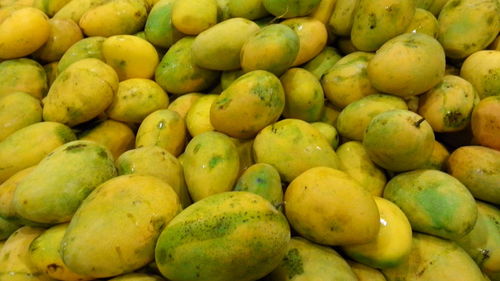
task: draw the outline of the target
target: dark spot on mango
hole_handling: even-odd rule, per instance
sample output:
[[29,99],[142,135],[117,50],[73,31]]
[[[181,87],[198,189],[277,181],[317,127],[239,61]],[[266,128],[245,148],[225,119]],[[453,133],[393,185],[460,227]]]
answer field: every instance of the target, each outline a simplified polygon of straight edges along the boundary
[[450,1],[447,6],[447,8],[454,8],[460,5],[461,4],[461,0],[452,0],[454,1]]
[[50,263],[47,267],[47,271],[50,273],[56,272],[60,267],[62,270],[62,267],[54,263],[51,264]]
[[454,128],[459,127],[466,121],[462,113],[458,111],[450,111],[445,114],[443,122],[447,127]]
[[87,145],[83,143],[79,143],[77,144],[71,145],[65,148],[64,151],[73,153],[81,151],[84,147],[87,147]]
[[99,149],[98,154],[99,157],[103,159],[107,159],[108,157],[108,155],[106,151],[102,149]]
[[286,255],[283,260],[283,266],[287,269],[288,273],[288,278],[291,279],[297,275],[303,274],[304,273],[303,264],[299,251],[295,248],[288,251]]
[[376,28],[377,24],[377,19],[375,14],[374,13],[370,13],[368,16],[369,28],[372,29]]

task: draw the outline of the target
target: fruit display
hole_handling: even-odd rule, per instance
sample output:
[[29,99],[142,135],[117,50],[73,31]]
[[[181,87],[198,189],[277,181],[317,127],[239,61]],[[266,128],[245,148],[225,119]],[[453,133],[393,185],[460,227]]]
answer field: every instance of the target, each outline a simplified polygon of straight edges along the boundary
[[500,0],[21,0],[0,0],[0,281],[438,281],[500,281]]

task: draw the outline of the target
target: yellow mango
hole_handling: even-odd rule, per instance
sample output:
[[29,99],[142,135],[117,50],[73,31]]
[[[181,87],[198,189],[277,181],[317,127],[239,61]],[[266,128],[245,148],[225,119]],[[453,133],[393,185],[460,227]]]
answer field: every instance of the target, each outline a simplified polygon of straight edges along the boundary
[[167,109],[162,109],[152,113],[145,118],[138,129],[136,137],[136,148],[145,146],[154,145],[164,148],[174,156],[178,156],[184,149],[186,133],[185,123],[178,113],[172,111]]
[[177,194],[183,207],[187,207],[192,203],[185,183],[183,169],[178,159],[166,150],[157,146],[151,145],[130,150],[122,154],[116,161],[117,170],[120,175],[131,174],[139,174],[153,176],[163,180],[171,186]]
[[500,95],[486,97],[478,103],[474,108],[471,118],[471,125],[474,138],[478,144],[495,149],[500,150],[500,138],[498,137],[500,134]]
[[147,40],[156,46],[167,48],[174,44],[178,40],[183,37],[183,34],[176,29],[173,25],[172,20],[172,8],[175,0],[160,0],[153,6],[147,18],[144,29],[145,35]]
[[54,62],[59,60],[63,55],[72,45],[82,39],[83,39],[82,33],[79,27],[75,22],[70,19],[49,19],[50,31],[48,39],[37,51],[33,53],[33,56],[39,60],[47,62]]
[[178,97],[174,100],[168,105],[168,109],[172,111],[177,112],[184,120],[186,117],[187,113],[191,107],[203,94],[199,93],[187,93],[189,94],[185,94]]
[[212,94],[202,96],[195,102],[194,102],[188,111],[185,118],[186,120],[186,125],[190,135],[194,137],[202,133],[215,130],[213,126],[210,119],[211,106],[217,99],[219,95]]
[[196,35],[209,28],[217,23],[217,4],[216,0],[179,0],[174,2],[172,9],[172,22],[176,29],[183,33],[190,35]]
[[326,25],[332,14],[337,2],[337,0],[321,0],[320,2],[314,11],[311,15],[311,17],[318,20],[324,24],[325,25]]
[[195,202],[214,194],[232,190],[235,182],[239,173],[239,157],[237,149],[232,140],[224,134],[217,132],[205,132],[194,137],[188,144],[184,153],[183,160],[183,168],[187,186],[192,199]]
[[0,9],[0,47],[0,59],[10,59],[28,56],[39,48],[48,40],[50,31],[50,26],[48,18],[42,11],[32,7],[23,7],[19,8],[12,7]]
[[304,172],[294,179],[288,186],[285,193],[285,213],[292,227],[302,236],[314,242],[330,246],[366,243],[376,238],[379,230],[379,212],[373,197],[347,174],[338,170],[326,167],[315,167]]
[[105,40],[102,45],[102,52],[105,62],[111,66],[117,72],[120,81],[126,80],[132,78],[152,78],[159,61],[158,55],[153,45],[147,41],[136,36],[128,35],[115,35],[117,36],[112,36]]
[[352,270],[357,277],[359,281],[386,281],[385,277],[384,276],[381,272],[374,268],[358,263],[348,260],[349,265],[350,265]]
[[108,0],[72,0],[58,10],[52,18],[59,19],[72,19],[75,23],[79,23],[80,20],[85,13],[89,10],[104,4],[108,2]]
[[350,36],[356,10],[359,0],[336,0],[336,4],[328,21],[328,26],[333,34],[343,36]]
[[[151,176],[135,175],[124,175],[112,179],[100,185],[86,198],[71,221],[61,242],[61,253],[63,262],[76,273],[95,278],[110,277],[133,271],[147,264],[153,260],[156,241],[162,230],[181,209],[178,197],[170,185],[159,179]],[[135,227],[130,227],[131,222]]]
[[48,88],[47,83],[47,76],[42,66],[37,62],[30,59],[22,58],[20,59],[7,60],[0,63],[0,96],[3,96],[12,92],[16,92],[18,91],[27,93],[40,100],[46,93]]
[[112,120],[106,120],[91,129],[80,134],[79,139],[93,141],[106,147],[112,154],[114,159],[116,159],[123,153],[133,148],[135,143],[135,137],[134,133],[130,127],[123,123]]
[[321,52],[326,45],[327,41],[327,31],[325,25],[320,21],[316,19],[308,17],[300,17],[298,18],[288,19],[280,23],[290,27],[295,32],[296,32],[299,38],[299,50],[297,55],[292,65],[293,66],[297,66],[309,61]]
[[500,69],[500,50],[484,50],[475,52],[464,61],[460,70],[460,76],[471,83],[475,88],[481,99],[495,95],[500,95],[499,91],[500,87]]
[[97,36],[95,37],[88,37],[81,40],[77,42],[68,49],[64,54],[59,61],[57,68],[59,74],[63,72],[67,67],[77,61],[87,58],[95,58],[104,61],[102,50],[102,45],[106,38]]
[[439,31],[439,25],[437,20],[434,15],[430,12],[421,8],[417,8],[415,12],[414,16],[412,20],[408,26],[405,32],[410,32],[415,33],[417,32],[426,34],[437,39]]
[[16,131],[32,124],[42,121],[42,110],[40,101],[32,96],[24,92],[13,92],[9,94],[0,95],[0,142]]
[[28,126],[15,132],[1,142],[0,143],[0,184],[19,171],[37,164],[48,154],[54,149],[67,142],[77,139],[70,128],[62,124],[54,122],[40,122]]

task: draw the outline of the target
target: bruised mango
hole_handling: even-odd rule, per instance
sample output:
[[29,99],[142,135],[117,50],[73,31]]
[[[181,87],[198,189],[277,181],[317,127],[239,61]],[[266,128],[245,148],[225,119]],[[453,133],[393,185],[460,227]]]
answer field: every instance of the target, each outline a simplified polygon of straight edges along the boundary
[[23,92],[12,92],[12,93],[0,96],[0,142],[16,131],[30,125],[42,121],[42,110],[40,101],[27,93]]

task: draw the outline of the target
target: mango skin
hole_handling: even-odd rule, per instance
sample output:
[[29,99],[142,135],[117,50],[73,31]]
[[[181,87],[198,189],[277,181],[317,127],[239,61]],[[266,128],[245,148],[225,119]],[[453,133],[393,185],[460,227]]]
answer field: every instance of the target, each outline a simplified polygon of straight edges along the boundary
[[[280,263],[286,252],[286,248],[290,238],[290,229],[284,215],[278,211],[266,200],[258,195],[247,192],[225,192],[208,197],[191,205],[174,218],[165,228],[158,239],[155,252],[156,259],[160,272],[169,279],[178,281],[189,280],[208,280],[212,281],[235,280],[247,281],[259,279],[269,273]],[[267,231],[257,231],[264,228]]]
[[0,142],[16,131],[32,124],[42,121],[42,109],[40,101],[27,93],[23,92],[12,92],[12,93],[0,96]]
[[426,10],[417,7],[414,16],[412,20],[406,29],[406,32],[410,32],[414,33],[418,32],[426,34],[434,38],[438,38],[439,29],[439,25],[437,20],[435,16],[430,12]]
[[350,36],[356,10],[358,3],[359,5],[359,0],[336,0],[334,8],[330,17],[328,21],[328,28],[330,28],[332,33],[336,35],[345,36]]
[[229,15],[233,18],[244,18],[252,20],[258,19],[269,15],[268,11],[265,8],[262,0],[250,0],[252,1],[244,0],[229,0],[227,6]]
[[299,51],[292,66],[299,66],[312,59],[323,50],[327,43],[328,34],[325,25],[320,20],[309,17],[300,17],[298,18],[288,19],[280,23],[288,26],[297,33],[299,40]]
[[383,274],[378,270],[360,263],[354,262],[350,260],[348,260],[349,265],[350,265],[352,270],[358,279],[358,281],[386,281],[386,280]]
[[130,127],[123,123],[112,120],[106,120],[93,128],[79,135],[79,140],[84,140],[93,141],[104,146],[112,153],[113,159],[117,159],[121,154],[133,148],[135,141],[135,137],[134,133]]
[[16,173],[0,185],[0,217],[16,223],[26,225],[30,225],[30,223],[21,219],[17,214],[12,203],[13,197],[18,184],[36,167],[34,166],[22,170]]
[[239,69],[241,65],[240,60],[240,52],[245,42],[251,35],[259,30],[259,26],[255,23],[249,20],[242,18],[233,18],[222,22],[200,33],[195,39],[192,46],[193,59],[196,65],[199,65],[200,67],[214,70],[232,70]]
[[403,173],[391,179],[386,185],[383,196],[387,199],[393,202],[401,208],[408,218],[413,230],[449,239],[456,239],[462,237],[471,231],[477,219],[477,208],[474,199],[466,187],[455,178],[443,172],[435,170],[417,170],[409,172]]
[[269,281],[289,281],[324,280],[335,280],[356,281],[358,280],[346,261],[333,249],[313,243],[301,237],[292,237],[288,245],[287,252],[281,264],[264,280]]
[[95,58],[104,61],[104,58],[102,52],[102,45],[106,38],[104,37],[97,36],[93,37],[88,37],[81,40],[72,45],[63,55],[60,59],[58,65],[57,64],[58,73],[62,73],[67,67],[77,61],[87,58]]
[[173,25],[172,20],[172,9],[174,0],[160,0],[154,5],[148,15],[146,23],[144,28],[146,39],[150,42],[156,46],[164,48],[168,48],[181,38],[183,37],[183,34],[176,29]]
[[111,104],[114,94],[118,87],[118,77],[115,71],[110,66],[99,60],[92,58],[76,61],[58,76],[51,87],[48,94],[43,100],[43,119],[49,121],[54,121],[73,126],[88,121],[102,113]]
[[386,41],[404,32],[411,21],[415,12],[415,1],[411,0],[387,0],[374,2],[369,0],[360,0],[355,12],[351,32],[351,39],[354,46],[358,49],[364,51],[374,51],[381,47]]
[[161,147],[151,145],[130,150],[125,152],[116,160],[116,164],[119,175],[132,174],[140,174],[154,176],[163,180],[171,186],[177,194],[183,207],[190,206],[191,202],[184,178],[184,174],[183,169],[178,159]]
[[453,151],[447,161],[446,168],[448,173],[463,183],[469,190],[475,198],[494,204],[500,204],[500,152],[493,149],[480,146],[464,146]]
[[115,176],[116,172],[112,156],[107,148],[90,141],[73,141],[61,146],[53,151],[41,161],[33,171],[17,185],[12,202],[17,213],[23,218],[40,223],[59,223],[69,221],[76,210],[91,191],[103,182]]
[[178,97],[170,103],[167,109],[177,112],[184,120],[186,117],[187,113],[191,107],[199,98],[203,96],[203,94],[199,93],[189,93]]
[[12,134],[0,143],[0,184],[17,172],[21,170],[37,164],[49,153],[56,148],[65,143],[76,139],[76,137],[70,128],[62,124],[54,122],[40,122],[31,125],[19,130]]
[[184,37],[171,46],[157,67],[155,73],[155,81],[164,89],[169,93],[177,95],[205,90],[213,85],[219,78],[219,73],[212,70],[202,68],[196,65],[193,60],[193,53],[192,48],[196,39],[193,37]]
[[110,281],[164,281],[164,279],[158,276],[149,274],[139,273],[128,273],[130,274],[126,274],[110,279],[108,280]]
[[59,10],[67,4],[70,0],[37,0],[33,1],[33,7],[34,7],[42,11],[47,15],[52,18]]
[[486,48],[496,37],[500,28],[500,3],[495,0],[480,1],[478,0],[453,0],[446,3],[439,14],[438,20],[439,24],[439,34],[438,39],[445,51],[447,56],[454,59],[461,59],[467,57],[475,52]]
[[500,133],[500,95],[487,97],[480,101],[474,108],[471,118],[471,126],[473,135],[478,144],[498,150],[500,150],[500,139],[497,137]]
[[325,122],[315,122],[311,123],[311,125],[316,128],[327,141],[335,151],[338,147],[340,142],[340,136],[334,126]]
[[[181,207],[176,193],[168,184],[161,180],[151,176],[133,175],[124,175],[112,179],[104,183],[94,190],[84,201],[71,221],[62,240],[60,253],[65,264],[76,273],[96,278],[110,277],[135,270],[147,264],[153,260],[155,243],[159,235],[167,223],[180,211]],[[132,222],[136,225],[132,228],[127,227]],[[101,239],[103,234],[108,239]]]
[[285,18],[292,18],[296,17],[305,16],[311,14],[315,8],[320,4],[320,0],[306,0],[302,1],[282,0],[263,0],[263,4],[266,10],[276,17]]
[[[289,184],[285,192],[285,213],[292,227],[302,236],[313,242],[330,246],[366,243],[375,238],[379,230],[379,212],[371,194],[365,190],[347,174],[338,170],[326,167],[314,167],[302,173]],[[354,207],[352,202],[356,202]]]
[[283,203],[283,191],[279,174],[273,166],[263,163],[259,163],[248,167],[238,179],[234,188],[235,191],[248,191],[259,195],[271,202],[277,209]]
[[190,35],[196,35],[209,28],[217,23],[217,4],[216,0],[181,0],[174,2],[172,9],[172,22],[176,29],[183,33]]
[[46,62],[54,62],[59,60],[63,55],[67,49],[80,40],[84,38],[79,27],[76,23],[69,19],[49,19],[50,31],[48,39],[40,48],[33,53],[33,57],[39,60]]
[[303,66],[304,69],[309,71],[319,79],[321,79],[341,58],[340,54],[333,47],[327,46],[316,56],[304,65]]
[[239,172],[239,157],[237,149],[232,140],[224,134],[217,132],[206,132],[194,137],[187,145],[184,154],[182,163],[187,186],[192,199],[195,202],[214,194],[232,190]]
[[205,132],[211,131],[215,130],[210,117],[212,104],[218,99],[219,95],[213,94],[205,94],[195,101],[192,105],[185,116],[187,130],[188,130],[190,135],[194,137]]
[[[285,92],[282,85],[277,77],[268,71],[256,70],[245,74],[233,82],[227,89],[222,92],[212,104],[210,110],[210,122],[216,130],[225,133],[229,136],[244,139],[250,138],[254,136],[262,129],[268,125],[276,121],[282,113],[285,106]],[[235,123],[234,120],[241,120]]]
[[382,45],[377,51],[375,55],[368,65],[368,76],[373,87],[382,92],[391,94],[402,97],[408,97],[417,95],[429,90],[441,81],[445,73],[445,53],[442,47],[437,40],[423,33],[406,33],[391,39]]
[[448,159],[450,155],[450,153],[444,145],[437,141],[434,141],[433,150],[431,156],[426,163],[419,167],[419,169],[432,169],[444,171],[446,162]]
[[285,119],[268,126],[261,130],[255,138],[253,146],[255,161],[258,163],[266,163],[274,166],[280,174],[282,180],[286,182],[290,182],[303,172],[311,168],[319,166],[324,166],[334,168],[340,168],[339,159],[330,145],[317,129],[306,122],[298,119]]
[[73,272],[63,263],[59,252],[61,241],[68,226],[67,222],[66,224],[60,224],[52,227],[46,230],[39,236],[33,240],[29,247],[29,258],[36,269],[50,277],[55,279],[69,281],[77,281],[92,280],[93,278],[80,275]]
[[5,217],[0,217],[0,240],[4,240],[8,238],[12,233],[21,227],[21,225],[17,224],[15,220],[10,220],[3,218]]
[[19,91],[27,93],[40,100],[46,93],[48,89],[47,82],[47,76],[42,66],[37,62],[33,60],[25,58],[13,59],[0,62],[0,96],[2,96]]
[[[395,267],[382,270],[387,280],[387,281],[406,280],[430,281],[439,280],[474,281],[484,281],[483,275],[478,267],[465,251],[451,241],[428,235],[418,233],[414,233],[412,247],[409,257],[406,261]],[[455,270],[448,270],[451,268]]]
[[477,91],[481,99],[485,98],[489,96],[500,95],[498,91],[500,88],[500,83],[498,77],[500,77],[500,50],[482,50],[474,53],[468,57],[464,61],[460,70],[460,76],[471,83]]

